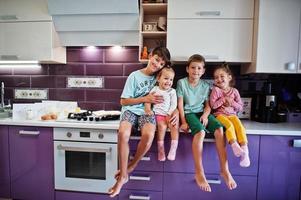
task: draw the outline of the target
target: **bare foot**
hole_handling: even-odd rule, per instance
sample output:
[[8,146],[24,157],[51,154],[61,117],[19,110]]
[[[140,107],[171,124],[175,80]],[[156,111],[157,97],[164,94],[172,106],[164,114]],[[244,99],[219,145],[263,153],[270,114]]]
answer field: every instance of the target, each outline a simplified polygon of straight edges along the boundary
[[226,184],[229,189],[232,190],[236,188],[237,186],[237,185],[230,172],[229,171],[227,172],[222,172],[221,175],[223,177]]
[[[133,171],[135,167],[133,165],[129,164],[127,169],[127,173],[129,174]],[[117,181],[120,175],[120,170],[117,170],[114,176],[114,177]]]
[[196,182],[200,189],[207,192],[211,192],[211,188],[206,179],[204,174],[195,174],[195,178]]
[[128,177],[122,177],[120,176],[116,182],[113,186],[113,187],[109,189],[108,194],[111,196],[109,197],[114,197],[119,194],[122,187],[128,180]]

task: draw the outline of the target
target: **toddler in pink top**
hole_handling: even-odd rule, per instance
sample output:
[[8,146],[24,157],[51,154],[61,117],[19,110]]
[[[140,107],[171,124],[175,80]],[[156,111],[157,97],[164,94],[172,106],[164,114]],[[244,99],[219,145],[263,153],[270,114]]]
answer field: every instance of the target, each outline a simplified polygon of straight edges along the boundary
[[237,116],[237,113],[242,110],[242,102],[239,93],[237,89],[233,87],[234,83],[233,77],[232,73],[227,64],[223,64],[217,67],[214,72],[214,83],[215,87],[213,87],[210,97],[210,103],[213,113],[216,117],[223,125],[226,129],[226,136],[227,140],[231,146],[235,156],[241,157],[240,162],[240,166],[245,167],[249,167],[250,163],[248,147],[248,143],[245,129],[243,125]]

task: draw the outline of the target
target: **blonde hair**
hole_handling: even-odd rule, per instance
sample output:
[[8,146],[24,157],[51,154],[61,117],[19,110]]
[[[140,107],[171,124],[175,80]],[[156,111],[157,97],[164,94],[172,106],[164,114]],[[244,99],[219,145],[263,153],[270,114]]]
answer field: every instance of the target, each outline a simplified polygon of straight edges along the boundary
[[175,72],[172,67],[168,66],[167,67],[163,67],[159,72],[157,76],[157,79],[159,79],[163,73],[163,71],[166,72],[172,72],[175,76]]

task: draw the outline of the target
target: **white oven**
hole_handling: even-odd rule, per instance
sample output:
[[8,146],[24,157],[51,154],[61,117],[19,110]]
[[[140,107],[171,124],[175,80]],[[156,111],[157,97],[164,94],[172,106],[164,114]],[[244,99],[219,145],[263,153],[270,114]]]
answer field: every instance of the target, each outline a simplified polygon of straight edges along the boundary
[[55,184],[55,190],[64,190],[88,192],[103,193],[107,193],[108,189],[115,183],[114,174],[117,169],[117,130],[80,129],[76,128],[54,128],[54,152]]

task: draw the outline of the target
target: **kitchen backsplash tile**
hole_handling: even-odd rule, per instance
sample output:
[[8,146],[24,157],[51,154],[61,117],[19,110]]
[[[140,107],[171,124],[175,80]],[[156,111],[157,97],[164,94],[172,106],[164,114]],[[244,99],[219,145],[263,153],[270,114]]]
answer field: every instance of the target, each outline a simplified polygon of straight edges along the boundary
[[108,76],[106,77],[105,78],[105,88],[108,89],[123,89],[124,85],[126,81],[127,77],[112,77]]
[[31,87],[36,88],[65,88],[66,86],[66,81],[67,77],[65,76],[55,76],[49,75],[51,76],[32,76],[31,79]]
[[68,63],[65,65],[50,65],[49,70],[49,75],[85,75],[85,69],[84,64],[68,64]]
[[86,95],[87,99],[88,99],[100,102],[119,102],[121,94],[121,90],[111,90],[107,89],[105,90],[89,89],[91,90],[86,90]]
[[122,76],[123,74],[123,65],[121,64],[87,64],[86,67],[86,75],[92,75],[113,76]]
[[52,100],[72,101],[84,101],[85,99],[85,90],[83,89],[49,89],[49,99]]
[[8,88],[13,87],[11,88],[18,87],[30,87],[30,76],[10,75],[6,75],[4,76],[0,76],[0,81],[1,83],[3,81],[5,84],[6,89],[8,86]]

